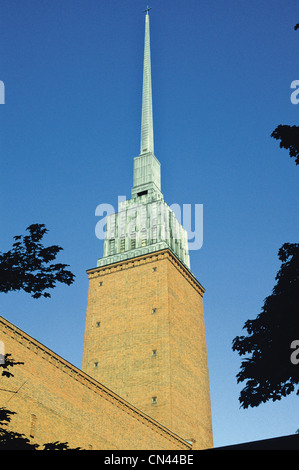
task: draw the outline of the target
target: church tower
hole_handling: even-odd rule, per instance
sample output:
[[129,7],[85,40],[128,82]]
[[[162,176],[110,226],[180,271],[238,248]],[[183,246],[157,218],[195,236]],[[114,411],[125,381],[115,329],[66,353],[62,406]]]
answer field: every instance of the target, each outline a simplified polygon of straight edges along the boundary
[[150,44],[149,13],[147,8],[145,21],[141,140],[140,155],[134,158],[134,178],[131,199],[119,203],[118,212],[107,217],[103,257],[98,260],[97,267],[88,270],[89,284],[82,367],[85,372],[172,431],[191,443],[194,449],[212,448],[212,431],[208,367],[203,309],[203,299],[204,289],[191,272],[188,248],[187,233],[164,200],[161,190],[161,175],[160,164],[154,153]]

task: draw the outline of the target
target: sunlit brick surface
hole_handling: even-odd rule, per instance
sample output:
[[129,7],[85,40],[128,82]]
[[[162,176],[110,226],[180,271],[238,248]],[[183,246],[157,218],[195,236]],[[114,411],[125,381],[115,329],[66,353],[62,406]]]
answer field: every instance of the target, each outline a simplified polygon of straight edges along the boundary
[[186,440],[195,441],[192,448],[204,448],[212,446],[212,438],[209,381],[202,298],[204,290],[195,278],[169,250],[158,252],[88,271],[90,281],[86,321],[83,360],[83,370],[111,389],[141,410]]
[[79,446],[84,449],[120,449],[124,450],[145,449],[161,450],[176,449],[187,450],[190,446],[180,438],[132,406],[115,394],[60,357],[0,316],[0,340],[5,344],[5,353],[11,354],[15,361],[23,361],[24,365],[15,365],[11,370],[15,377],[0,377],[0,406],[15,412],[8,426],[9,429],[23,434],[34,443],[42,444],[55,441],[68,442],[71,448]]

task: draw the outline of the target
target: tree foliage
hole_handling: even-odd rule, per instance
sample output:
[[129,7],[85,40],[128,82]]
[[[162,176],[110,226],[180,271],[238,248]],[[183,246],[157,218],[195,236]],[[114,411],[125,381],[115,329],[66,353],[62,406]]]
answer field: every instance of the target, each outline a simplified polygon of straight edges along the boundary
[[24,364],[23,362],[16,362],[11,356],[11,354],[7,354],[3,355],[0,354],[1,361],[0,362],[0,370],[2,369],[1,373],[0,375],[4,376],[9,377],[13,376],[13,373],[8,369],[15,365]]
[[[38,446],[37,444],[31,443],[29,439],[23,434],[6,429],[5,427],[7,424],[4,419],[0,424],[0,450],[37,450]],[[1,408],[0,413],[9,411]],[[10,422],[10,416],[9,419]]]
[[[4,421],[10,421],[10,415],[7,419],[0,420],[0,450],[45,450],[49,451],[58,450],[81,450],[81,447],[74,448],[70,448],[67,442],[61,442],[57,441],[40,445],[32,442],[23,434],[6,429],[7,424],[8,423]],[[0,415],[9,411],[2,408],[0,410]],[[8,413],[15,414],[10,412]]]
[[289,155],[291,158],[295,158],[295,164],[299,166],[299,127],[295,125],[291,126],[287,125],[281,125],[280,123],[272,133],[271,136],[277,140],[280,140],[280,147],[289,150]]
[[54,264],[52,263],[62,248],[56,245],[44,247],[41,241],[43,237],[48,231],[43,224],[32,224],[26,229],[30,234],[23,236],[19,235],[14,237],[15,241],[11,250],[5,253],[0,253],[0,292],[5,292],[22,290],[31,294],[33,298],[46,297],[50,297],[48,290],[55,287],[57,282],[64,283],[68,285],[72,284],[75,276],[70,271],[65,269],[69,265],[58,263]]
[[278,256],[282,263],[276,277],[277,282],[273,289],[272,294],[265,299],[261,312],[256,319],[247,321],[244,326],[248,336],[237,336],[233,341],[233,349],[241,355],[252,354],[241,363],[241,369],[237,376],[238,383],[245,381],[246,385],[240,394],[239,400],[243,408],[254,407],[270,399],[274,401],[278,400],[294,391],[297,385],[297,394],[299,394],[299,365],[294,365],[290,359],[291,352],[290,347],[293,340],[298,339],[299,289],[299,243],[285,243],[278,252]]

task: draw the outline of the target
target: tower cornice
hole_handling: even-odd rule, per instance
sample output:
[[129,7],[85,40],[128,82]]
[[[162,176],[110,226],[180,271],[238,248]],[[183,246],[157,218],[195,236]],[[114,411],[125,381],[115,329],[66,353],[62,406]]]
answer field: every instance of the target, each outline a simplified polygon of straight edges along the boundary
[[154,263],[163,259],[168,259],[176,268],[188,281],[200,294],[203,297],[205,290],[203,286],[199,282],[194,275],[178,258],[170,249],[167,248],[162,250],[130,258],[116,262],[110,264],[89,269],[86,272],[89,278],[90,279],[101,276],[106,275],[113,272],[120,271],[136,267],[141,265],[150,263]]

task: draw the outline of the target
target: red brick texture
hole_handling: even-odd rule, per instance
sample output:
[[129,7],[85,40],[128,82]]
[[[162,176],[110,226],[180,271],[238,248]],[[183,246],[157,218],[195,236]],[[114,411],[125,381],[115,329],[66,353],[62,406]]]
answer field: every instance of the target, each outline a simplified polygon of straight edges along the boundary
[[83,370],[148,415],[184,439],[193,442],[193,449],[212,448],[212,430],[208,367],[202,297],[205,290],[195,278],[169,250],[165,250],[88,271],[89,279],[89,289],[83,355]]
[[15,412],[7,429],[22,433],[33,442],[41,445],[48,442],[68,442],[71,448],[80,447],[84,449],[135,450],[143,449],[150,450],[187,450],[191,447],[182,439],[131,405],[107,388],[57,355],[37,341],[0,316],[0,340],[6,354],[11,354],[15,361],[23,361],[24,365],[16,365],[11,370],[15,377],[0,377],[0,406]]

